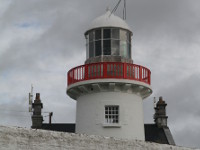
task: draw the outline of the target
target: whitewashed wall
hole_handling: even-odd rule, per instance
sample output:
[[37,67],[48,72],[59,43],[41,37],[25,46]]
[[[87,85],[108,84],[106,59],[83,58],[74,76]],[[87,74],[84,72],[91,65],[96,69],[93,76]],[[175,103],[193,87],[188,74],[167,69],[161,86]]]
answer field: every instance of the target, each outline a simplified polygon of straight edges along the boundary
[[[131,93],[131,94],[127,93],[117,92],[102,92],[98,93],[95,93],[89,94],[82,96],[77,99],[76,128],[76,133],[85,133],[91,135],[97,135],[108,136],[127,139],[133,139],[144,140],[144,131],[143,110],[143,106],[142,102],[143,102],[141,97]],[[104,117],[105,109],[105,105],[118,105],[119,107],[119,127],[112,128],[107,128],[104,126],[105,122],[105,115]]]
[[145,142],[141,141],[129,140],[122,140],[111,138],[96,136],[90,136],[79,134],[73,134],[58,132],[47,131],[37,130],[32,130],[17,128],[13,128],[0,126],[0,149],[3,150],[193,150],[189,148],[171,146]]

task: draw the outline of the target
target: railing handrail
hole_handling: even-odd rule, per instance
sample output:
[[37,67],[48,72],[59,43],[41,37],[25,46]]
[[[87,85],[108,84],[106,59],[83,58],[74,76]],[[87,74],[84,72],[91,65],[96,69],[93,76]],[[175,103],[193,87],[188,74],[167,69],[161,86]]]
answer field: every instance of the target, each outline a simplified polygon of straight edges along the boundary
[[100,62],[98,63],[94,63],[82,65],[78,66],[73,68],[68,71],[68,86],[74,83],[87,80],[96,79],[107,79],[111,78],[122,79],[126,79],[140,81],[146,83],[150,85],[151,83],[151,72],[148,68],[135,64],[126,63],[118,62]]

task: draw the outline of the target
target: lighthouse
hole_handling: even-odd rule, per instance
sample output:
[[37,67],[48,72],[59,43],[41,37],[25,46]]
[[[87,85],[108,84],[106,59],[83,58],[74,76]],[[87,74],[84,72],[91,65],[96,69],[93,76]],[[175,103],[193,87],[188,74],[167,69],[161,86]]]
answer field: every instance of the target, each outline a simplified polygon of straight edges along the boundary
[[92,21],[88,29],[85,33],[86,43],[86,59],[84,65],[78,66],[68,71],[68,86],[66,92],[70,97],[77,101],[76,116],[76,126],[75,133],[82,133],[92,135],[98,135],[128,139],[133,139],[144,140],[143,102],[144,99],[148,97],[152,93],[151,82],[151,71],[147,68],[133,63],[131,47],[132,32],[128,24],[124,20],[107,10],[106,13]]

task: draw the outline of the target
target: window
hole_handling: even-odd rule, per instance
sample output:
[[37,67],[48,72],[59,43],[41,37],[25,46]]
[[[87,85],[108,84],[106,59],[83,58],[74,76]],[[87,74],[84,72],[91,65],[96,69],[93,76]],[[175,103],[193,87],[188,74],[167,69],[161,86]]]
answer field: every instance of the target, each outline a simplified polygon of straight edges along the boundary
[[113,28],[100,28],[94,29],[90,31],[85,35],[86,39],[86,44],[87,54],[86,52],[87,59],[90,58],[98,56],[107,55],[118,56],[122,56],[122,57],[131,59],[131,38],[132,34],[128,30],[116,28],[112,27]]
[[100,41],[95,41],[95,54],[96,56],[100,56],[101,54],[101,41],[99,40]]
[[94,40],[94,34],[92,30],[89,34],[89,40],[90,42]]
[[97,29],[96,31],[95,29],[95,40],[101,40],[101,29]]
[[128,42],[127,46],[128,52],[128,56],[127,57],[131,59],[131,46]]
[[104,29],[103,31],[103,35],[104,39],[110,39],[111,35],[111,29]]
[[89,47],[87,42],[86,47],[86,57],[88,60],[89,56]]
[[119,53],[119,47],[120,43],[119,45],[120,41],[118,40],[112,40],[111,42],[112,48],[111,52],[113,52],[110,54],[114,55],[119,56],[120,51]]
[[106,55],[111,55],[111,40],[103,40],[103,54]]
[[113,106],[105,106],[105,123],[108,124],[118,124],[119,122],[119,106],[115,105]]
[[89,58],[94,57],[94,44],[95,43],[91,42],[89,44]]
[[128,32],[127,35],[127,40],[130,44],[131,42],[131,33]]
[[127,41],[127,31],[123,30],[120,30],[120,40],[123,41]]
[[120,41],[120,56],[127,57],[128,55],[127,42],[125,41]]
[[112,31],[112,39],[119,39],[119,29],[113,28]]

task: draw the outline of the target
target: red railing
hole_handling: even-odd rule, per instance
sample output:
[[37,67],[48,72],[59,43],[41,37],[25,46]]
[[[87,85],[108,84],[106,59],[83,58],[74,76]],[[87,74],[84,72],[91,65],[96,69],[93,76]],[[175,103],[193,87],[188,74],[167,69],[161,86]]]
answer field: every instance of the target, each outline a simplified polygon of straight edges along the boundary
[[68,85],[70,85],[77,82],[94,79],[108,79],[112,78],[119,79],[126,79],[140,81],[146,83],[150,85],[151,83],[151,74],[150,70],[142,66],[141,66],[134,64],[125,63],[117,62],[100,62],[102,63],[98,63],[88,64],[76,67],[68,71]]

